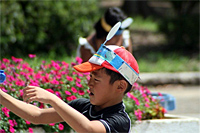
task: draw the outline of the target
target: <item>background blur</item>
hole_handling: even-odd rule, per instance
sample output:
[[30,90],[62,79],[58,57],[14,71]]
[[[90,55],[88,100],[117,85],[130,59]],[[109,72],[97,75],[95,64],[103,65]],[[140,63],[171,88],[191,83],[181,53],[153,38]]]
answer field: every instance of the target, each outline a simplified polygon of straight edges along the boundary
[[[14,56],[25,56],[30,53],[39,54],[51,54],[52,57],[66,55],[70,56],[74,54],[78,43],[78,36],[86,36],[93,31],[93,25],[102,15],[106,8],[113,6],[121,7],[126,14],[134,19],[130,29],[132,33],[133,45],[134,51],[133,49],[134,55],[138,58],[143,58],[140,56],[145,56],[153,52],[164,52],[175,51],[193,58],[199,50],[199,1],[176,1],[156,2],[149,0],[145,1],[115,0],[106,0],[92,1],[88,0],[66,1],[19,1],[13,0],[11,1],[1,1],[1,56],[7,57]],[[152,58],[153,54],[147,58]]]
[[[102,15],[107,8],[113,6],[120,7],[128,16],[133,18],[135,20],[130,27],[133,44],[133,54],[136,58],[140,67],[140,73],[153,72],[199,72],[200,68],[199,39],[199,0],[187,0],[181,1],[167,0],[163,2],[149,0],[145,1],[133,0],[93,0],[45,1],[38,1],[34,0],[30,1],[25,1],[11,0],[9,1],[0,1],[1,15],[0,23],[1,27],[0,42],[0,58],[11,58],[11,56],[26,59],[30,53],[35,54],[42,60],[64,60],[69,62],[74,59],[78,43],[78,39],[80,36],[85,37],[93,31],[93,25]],[[164,93],[170,93],[177,97],[177,108],[174,113],[183,113],[185,114],[194,113],[199,115],[199,96],[199,82],[194,85],[185,86],[184,84],[172,85],[170,83],[162,85],[158,83],[152,87],[152,91],[160,91]],[[191,106],[190,110],[187,106]]]

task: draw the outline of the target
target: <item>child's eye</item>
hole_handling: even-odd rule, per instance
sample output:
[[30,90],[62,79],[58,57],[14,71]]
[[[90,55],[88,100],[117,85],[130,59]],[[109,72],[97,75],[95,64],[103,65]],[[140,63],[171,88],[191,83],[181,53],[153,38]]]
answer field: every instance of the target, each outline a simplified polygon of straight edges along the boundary
[[100,81],[99,80],[95,78],[94,80],[96,81]]
[[90,78],[92,78],[96,81],[100,81],[100,80],[95,78],[94,76],[90,75]]

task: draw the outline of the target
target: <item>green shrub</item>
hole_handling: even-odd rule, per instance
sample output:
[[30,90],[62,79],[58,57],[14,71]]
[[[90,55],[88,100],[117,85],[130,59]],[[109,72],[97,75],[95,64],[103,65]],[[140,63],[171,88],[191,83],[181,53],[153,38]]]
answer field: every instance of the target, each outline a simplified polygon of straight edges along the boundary
[[58,55],[64,54],[71,55],[73,51],[76,47],[78,43],[78,36],[85,36],[91,32],[93,28],[93,24],[99,17],[99,12],[98,1],[33,1],[13,1],[1,1],[1,37],[0,41],[1,45],[1,55],[4,55],[4,57],[16,56],[21,55],[26,55],[29,53],[44,53],[44,50],[47,54],[53,51]]

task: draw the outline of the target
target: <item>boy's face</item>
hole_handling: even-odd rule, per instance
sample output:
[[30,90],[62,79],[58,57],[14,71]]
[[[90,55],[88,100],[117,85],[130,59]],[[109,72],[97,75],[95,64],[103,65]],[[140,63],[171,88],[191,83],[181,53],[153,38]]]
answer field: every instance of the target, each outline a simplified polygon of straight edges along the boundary
[[112,84],[109,83],[110,79],[110,76],[105,73],[105,69],[98,69],[100,70],[96,70],[92,72],[91,71],[90,77],[90,81],[89,79],[88,85],[90,89],[90,93],[89,96],[90,96],[90,100],[91,104],[98,106],[101,110],[102,109],[109,106],[113,105],[119,102],[119,95],[121,95],[117,90],[119,83],[120,82],[116,81]]

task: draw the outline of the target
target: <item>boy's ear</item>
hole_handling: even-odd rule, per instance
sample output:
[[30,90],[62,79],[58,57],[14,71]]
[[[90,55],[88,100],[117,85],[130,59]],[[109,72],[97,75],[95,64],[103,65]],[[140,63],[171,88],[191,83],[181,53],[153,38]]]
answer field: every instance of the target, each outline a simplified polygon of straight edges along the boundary
[[124,80],[120,80],[118,87],[118,91],[119,90],[123,92],[126,90],[127,86],[127,82]]

